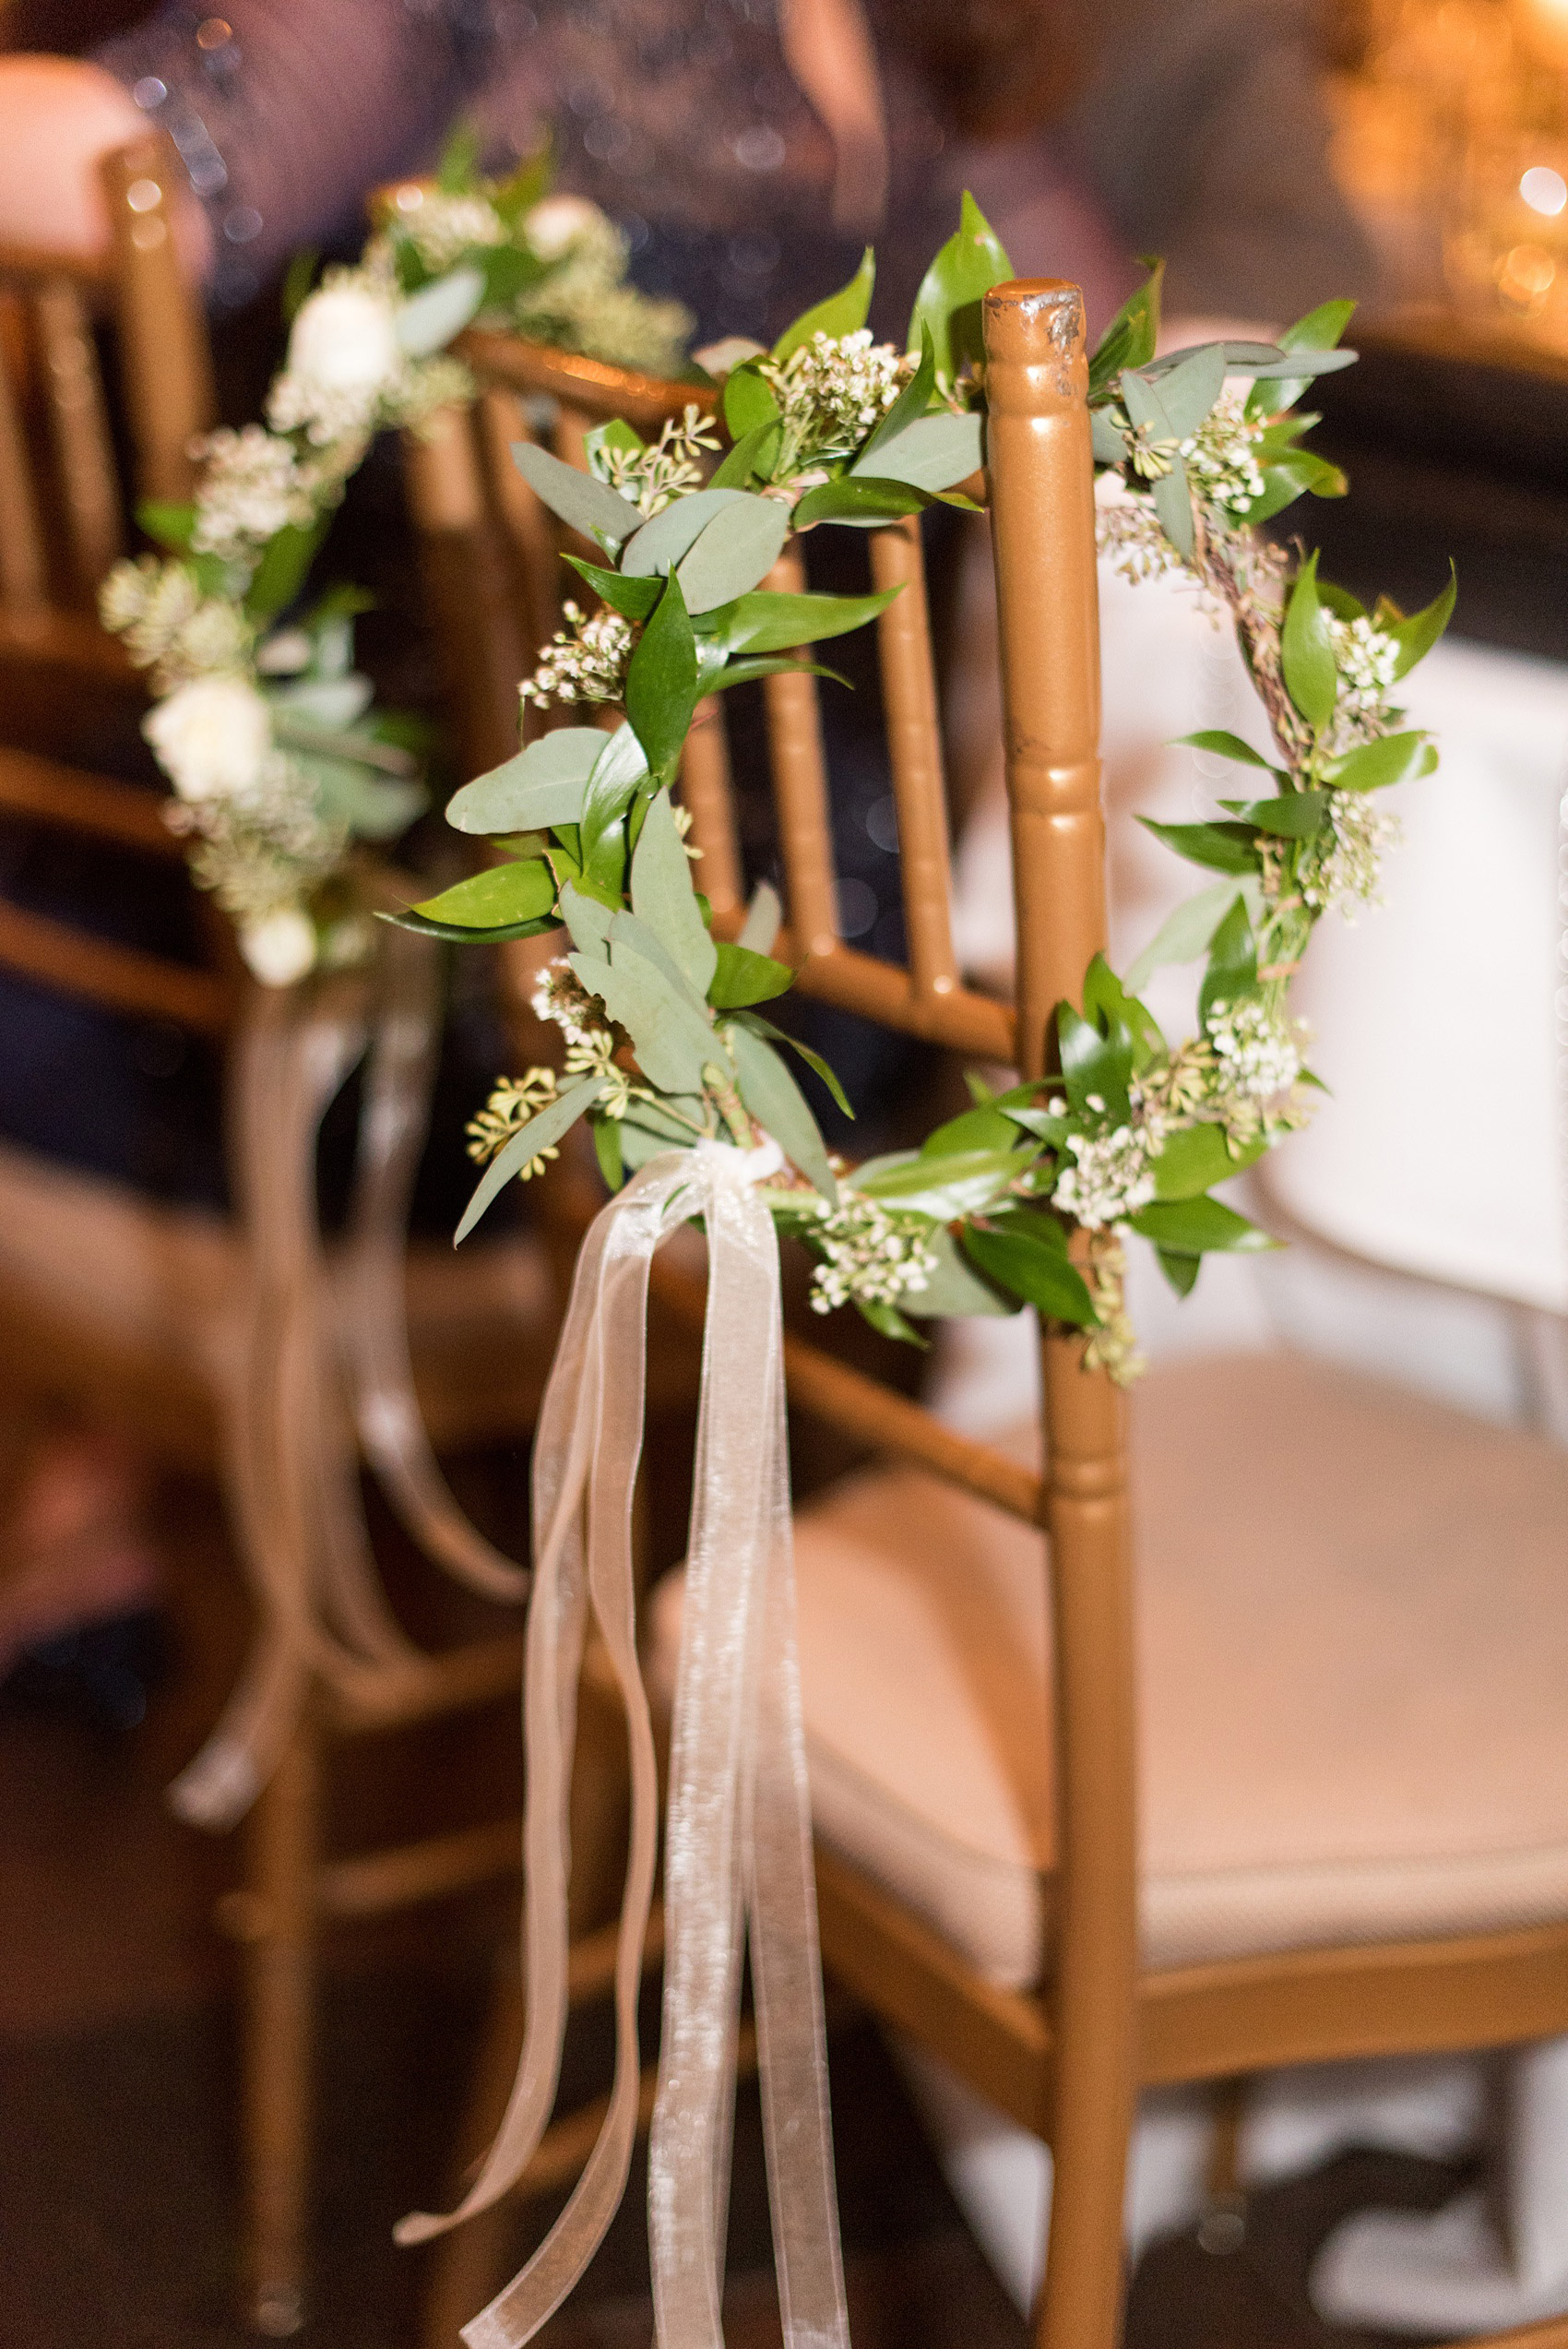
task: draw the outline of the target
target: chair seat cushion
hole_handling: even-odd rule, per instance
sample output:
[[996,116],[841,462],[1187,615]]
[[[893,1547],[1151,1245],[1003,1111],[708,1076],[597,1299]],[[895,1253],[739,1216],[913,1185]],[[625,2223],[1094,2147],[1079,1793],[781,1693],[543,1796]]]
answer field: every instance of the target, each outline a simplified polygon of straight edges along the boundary
[[[1131,1409],[1137,1585],[1143,1956],[1163,1966],[1356,1939],[1462,1933],[1568,1917],[1568,1454],[1336,1368],[1285,1354],[1245,1354],[1155,1372],[1133,1392]],[[1047,1940],[1053,1842],[1045,1559],[1038,1534],[922,1472],[897,1468],[863,1473],[797,1517],[802,1670],[817,1831],[941,1929],[997,1983],[1018,1987],[1039,1979]],[[656,1644],[678,1639],[678,1590],[656,1608]]]

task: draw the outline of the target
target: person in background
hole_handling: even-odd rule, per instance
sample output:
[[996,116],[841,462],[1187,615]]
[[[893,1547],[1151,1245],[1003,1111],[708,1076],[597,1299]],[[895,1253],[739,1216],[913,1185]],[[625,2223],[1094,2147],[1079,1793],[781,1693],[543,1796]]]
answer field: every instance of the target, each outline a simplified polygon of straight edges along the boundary
[[[97,159],[153,125],[172,137],[191,185],[177,233],[217,320],[251,305],[300,246],[358,251],[368,188],[429,165],[456,119],[473,122],[493,167],[551,141],[558,188],[599,203],[622,228],[643,289],[679,297],[695,316],[695,342],[737,332],[768,341],[809,301],[850,275],[867,241],[879,254],[873,328],[898,336],[927,258],[950,231],[962,188],[971,187],[1022,273],[1072,277],[1084,286],[1093,331],[1137,281],[1137,252],[1168,256],[1168,310],[1268,319],[1295,315],[1328,294],[1370,291],[1372,264],[1329,177],[1307,0],[1127,0],[1112,14],[1071,0],[222,0],[223,14],[183,5],[158,7],[82,56],[0,55],[0,241],[89,253],[106,243]],[[135,1467],[68,1434],[42,1451],[0,1544],[0,1663],[84,1616],[144,1604],[151,1571],[135,1524]],[[837,719],[836,779],[861,817],[884,792],[871,676],[854,711]],[[876,950],[897,953],[897,914],[861,882]],[[0,1044],[27,1090],[25,1040]]]

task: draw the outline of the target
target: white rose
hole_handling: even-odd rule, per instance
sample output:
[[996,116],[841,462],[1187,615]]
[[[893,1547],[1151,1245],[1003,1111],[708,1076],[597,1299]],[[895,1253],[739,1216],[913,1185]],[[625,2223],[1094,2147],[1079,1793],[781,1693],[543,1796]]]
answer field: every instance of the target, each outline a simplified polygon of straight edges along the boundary
[[246,794],[259,785],[274,745],[268,704],[255,688],[241,676],[219,674],[200,677],[184,685],[162,700],[143,721],[143,732],[181,798],[193,802]]
[[540,259],[549,262],[558,260],[578,238],[592,231],[603,217],[598,206],[584,198],[564,195],[548,197],[532,207],[525,216],[523,225],[528,242]]
[[239,944],[243,958],[255,977],[266,986],[279,987],[290,985],[308,973],[316,960],[317,944],[315,929],[308,915],[297,906],[287,906],[240,928]]
[[301,383],[327,392],[371,394],[397,376],[402,364],[392,301],[362,282],[345,281],[323,287],[308,296],[294,318],[288,347],[286,374]]

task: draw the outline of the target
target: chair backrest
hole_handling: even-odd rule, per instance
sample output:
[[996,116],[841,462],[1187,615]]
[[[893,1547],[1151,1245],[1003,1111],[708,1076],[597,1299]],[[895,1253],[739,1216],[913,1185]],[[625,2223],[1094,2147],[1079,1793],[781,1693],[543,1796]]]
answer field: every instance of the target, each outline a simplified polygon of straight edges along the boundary
[[[195,470],[188,444],[214,420],[212,376],[203,318],[178,264],[169,209],[182,169],[166,138],[149,136],[108,156],[101,169],[113,235],[110,252],[96,261],[35,248],[0,247],[0,663],[10,681],[42,669],[49,696],[68,695],[74,679],[139,704],[144,689],[118,642],[102,633],[93,614],[98,584],[127,543],[128,510],[139,496],[179,501],[189,495]],[[0,964],[53,989],[211,1034],[227,1030],[238,998],[237,966],[226,921],[204,900],[197,910],[208,969],[102,937],[17,904],[0,902]],[[158,795],[24,749],[0,745],[0,815],[113,852],[178,863],[185,851],[163,822]],[[123,484],[94,329],[101,318],[115,333],[121,413],[134,479]]]
[[[876,623],[908,938],[908,963],[897,965],[843,942],[817,681],[803,670],[769,676],[763,687],[788,927],[776,951],[797,966],[799,990],[893,1029],[1037,1076],[1047,1068],[1055,1004],[1078,1000],[1087,966],[1107,936],[1099,757],[1099,673],[1092,467],[1082,297],[1075,287],[1048,280],[1004,285],[986,298],[988,485],[997,579],[1018,953],[1015,1001],[1004,1003],[964,986],[953,950],[948,819],[937,690],[919,526],[911,519],[867,533],[873,583],[904,589]],[[797,1338],[785,1341],[790,1402],[879,1449],[912,1459],[1050,1532],[1055,1648],[1060,1881],[1053,1999],[1059,2093],[1080,2108],[1129,2116],[1134,2091],[1134,1810],[1130,1549],[1122,1399],[1103,1373],[1084,1371],[1080,1336],[1056,1330],[1042,1341],[1045,1478],[947,1428],[901,1393]],[[573,364],[472,336],[469,352],[484,388],[476,422],[414,454],[414,488],[461,452],[462,495],[450,507],[476,527],[486,510],[481,455],[493,457],[515,434],[517,389],[550,389],[563,405],[562,454],[583,416],[653,423],[688,396],[680,386],[638,408],[638,381],[603,370],[561,381]],[[733,935],[742,916],[742,874],[718,700],[691,735],[681,779],[717,928]],[[513,489],[510,467],[495,471],[517,552],[553,545],[547,522]],[[496,729],[486,764],[517,747],[516,682],[534,646],[497,669]],[[799,589],[803,566],[791,547],[766,584]],[[700,1310],[673,1274],[655,1282],[678,1308]],[[471,585],[455,602],[472,631]],[[1090,2295],[1118,2288],[1113,2276],[1089,2282]],[[1065,2204],[1082,2170],[1063,2174]]]

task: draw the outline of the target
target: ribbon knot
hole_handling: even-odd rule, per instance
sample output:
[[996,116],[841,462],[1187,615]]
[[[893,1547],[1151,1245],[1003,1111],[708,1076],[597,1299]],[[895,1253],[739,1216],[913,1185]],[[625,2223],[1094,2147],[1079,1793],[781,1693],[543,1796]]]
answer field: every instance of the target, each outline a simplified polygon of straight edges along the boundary
[[749,1939],[779,2299],[787,2349],[849,2349],[835,2200],[809,1806],[797,1658],[777,1234],[755,1186],[784,1164],[776,1143],[747,1151],[703,1141],[654,1158],[600,1214],[583,1246],[534,1440],[534,1556],[525,1665],[525,2043],[506,2115],[478,2179],[456,2212],[403,2220],[398,2239],[417,2243],[494,2204],[518,2178],[542,2137],[555,2099],[567,2007],[567,1813],[577,1683],[590,1604],[615,1672],[626,1713],[632,1774],[631,1838],[615,1971],[616,2070],[604,2127],[564,2213],[518,2276],[462,2331],[469,2349],[521,2349],[582,2275],[623,2198],[636,2137],[639,2079],[636,2008],[658,1847],[658,1786],[651,1723],[636,1650],[630,1511],[643,1435],[647,1280],[653,1254],[681,1223],[700,1210],[707,1232],[708,1285],[682,1648],[673,1710],[665,1855],[665,1974],[659,2080],[649,2147],[649,2238],[659,2349],[723,2349],[720,2310],[741,1975]]

